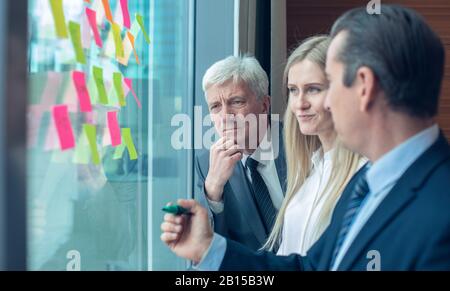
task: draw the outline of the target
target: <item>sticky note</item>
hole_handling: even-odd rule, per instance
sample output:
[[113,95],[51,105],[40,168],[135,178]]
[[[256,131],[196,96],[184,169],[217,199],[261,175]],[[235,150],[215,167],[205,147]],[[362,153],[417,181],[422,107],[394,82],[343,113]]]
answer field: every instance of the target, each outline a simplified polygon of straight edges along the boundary
[[124,57],[124,51],[121,34],[121,30],[120,26],[116,23],[112,23],[112,31],[115,44],[116,52],[116,58],[119,58]]
[[83,130],[77,140],[76,146],[72,161],[77,164],[89,164],[90,153],[90,149],[88,140],[84,130]]
[[141,15],[137,14],[136,13],[136,18],[139,24],[144,35],[144,37],[147,43],[149,44],[151,43],[150,40],[148,33],[146,31],[144,23],[143,18]]
[[81,28],[81,37],[82,47],[85,49],[90,49],[92,40],[91,33],[90,34],[91,28],[88,19],[88,18],[86,14],[82,14],[81,16],[81,20],[80,24]]
[[109,4],[109,0],[102,0],[103,5],[105,13],[105,15],[107,19],[110,23],[113,23],[113,19],[111,9]]
[[78,71],[74,71],[72,74],[73,81],[76,88],[77,93],[80,106],[80,111],[83,112],[88,112],[92,111],[92,106],[88,90],[86,85],[85,74],[82,72]]
[[122,11],[123,19],[123,23],[126,28],[130,29],[130,19],[128,5],[128,0],[120,0],[120,3]]
[[55,25],[56,33],[59,38],[67,38],[68,36],[64,12],[63,9],[63,5],[62,0],[49,0],[52,12]]
[[140,101],[137,96],[134,90],[133,89],[132,84],[132,80],[128,78],[124,78],[124,81],[132,93],[137,104],[139,108],[142,108]]
[[129,128],[122,128],[122,137],[125,144],[127,148],[130,158],[130,160],[134,160],[137,159],[137,153],[131,134],[131,129]]
[[97,148],[96,137],[96,129],[95,125],[89,124],[83,124],[83,128],[85,133],[88,140],[91,151],[91,155],[93,163],[97,165],[100,164],[100,158],[99,153]]
[[114,72],[113,75],[113,81],[114,85],[119,101],[119,105],[123,107],[124,106],[126,106],[126,102],[123,88],[122,83],[122,74],[119,72]]
[[113,156],[113,160],[121,159],[126,148],[126,145],[124,144],[122,144],[118,146],[115,151]]
[[103,44],[99,32],[97,25],[96,18],[97,13],[93,10],[89,8],[86,8],[86,15],[91,28],[93,33],[95,42],[98,47],[102,48]]
[[97,89],[99,101],[101,104],[106,105],[108,104],[108,98],[106,92],[105,86],[103,78],[103,69],[95,66],[93,68],[93,74]]
[[136,61],[139,66],[140,62],[138,57],[137,52],[135,48],[135,38],[128,30],[127,32],[127,36],[131,44]]
[[114,147],[119,146],[122,142],[120,129],[117,116],[117,111],[112,111],[107,113],[107,122],[111,139],[111,145]]
[[75,141],[73,132],[70,119],[68,114],[68,110],[67,105],[58,105],[54,106],[52,111],[54,123],[58,133],[61,149],[62,150],[73,148],[75,145]]
[[77,22],[70,21],[69,24],[69,32],[71,36],[72,43],[75,53],[77,62],[81,63],[82,64],[86,64],[86,59],[84,54],[82,45],[81,40],[81,31],[80,26]]
[[85,0],[83,1],[90,4],[91,2],[91,0]]

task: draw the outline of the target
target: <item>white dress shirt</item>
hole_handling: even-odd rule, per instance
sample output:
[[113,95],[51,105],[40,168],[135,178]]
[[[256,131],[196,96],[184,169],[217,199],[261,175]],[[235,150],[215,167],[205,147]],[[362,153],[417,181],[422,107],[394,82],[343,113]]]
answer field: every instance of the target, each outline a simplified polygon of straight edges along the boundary
[[[273,203],[274,207],[278,210],[281,206],[284,196],[281,186],[276,167],[275,162],[276,157],[274,156],[274,152],[271,141],[270,143],[265,137],[262,141],[260,146],[254,151],[252,155],[243,154],[241,161],[245,171],[248,179],[251,181],[251,174],[249,169],[247,169],[245,165],[247,158],[251,157],[259,163],[257,169],[267,187],[270,196]],[[218,201],[213,201],[207,198],[208,203],[211,210],[216,214],[218,214],[222,212],[224,208],[223,201],[217,202]]]
[[[312,155],[312,168],[309,176],[289,203],[285,212],[281,244],[279,249],[277,255],[288,255],[294,253],[305,255],[308,250],[320,236],[325,228],[329,223],[329,217],[324,225],[318,226],[317,224],[325,202],[330,194],[330,191],[323,193],[331,175],[332,167],[332,155],[335,150],[331,150],[323,154],[321,148]],[[320,232],[316,229],[320,226]]]

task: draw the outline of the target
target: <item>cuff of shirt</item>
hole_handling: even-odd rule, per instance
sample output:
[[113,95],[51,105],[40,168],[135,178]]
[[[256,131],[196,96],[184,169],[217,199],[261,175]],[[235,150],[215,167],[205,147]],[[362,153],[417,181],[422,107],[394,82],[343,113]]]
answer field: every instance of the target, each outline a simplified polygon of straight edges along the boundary
[[218,234],[214,233],[213,239],[208,249],[203,256],[199,264],[192,266],[194,270],[203,271],[218,271],[223,260],[225,255],[226,249],[226,239]]
[[207,198],[207,201],[209,206],[211,210],[214,214],[218,214],[222,213],[224,209],[224,205],[223,201],[218,201],[220,202],[214,201],[213,201]]

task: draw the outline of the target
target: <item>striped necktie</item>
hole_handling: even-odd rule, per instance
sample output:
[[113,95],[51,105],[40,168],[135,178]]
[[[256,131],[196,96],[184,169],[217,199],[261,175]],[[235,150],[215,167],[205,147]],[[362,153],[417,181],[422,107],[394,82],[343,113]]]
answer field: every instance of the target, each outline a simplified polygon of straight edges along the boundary
[[251,185],[253,189],[253,194],[256,201],[259,212],[263,220],[267,233],[270,233],[276,218],[277,211],[274,206],[269,193],[267,187],[258,171],[257,172],[258,161],[255,160],[249,157],[246,161],[246,167],[250,170],[252,182]]
[[356,216],[360,209],[362,203],[369,192],[369,187],[366,178],[366,173],[369,167],[366,167],[360,175],[359,179],[356,183],[349,201],[343,220],[341,228],[338,235],[335,247],[333,253],[332,261],[330,267],[333,267],[338,254],[354,220]]

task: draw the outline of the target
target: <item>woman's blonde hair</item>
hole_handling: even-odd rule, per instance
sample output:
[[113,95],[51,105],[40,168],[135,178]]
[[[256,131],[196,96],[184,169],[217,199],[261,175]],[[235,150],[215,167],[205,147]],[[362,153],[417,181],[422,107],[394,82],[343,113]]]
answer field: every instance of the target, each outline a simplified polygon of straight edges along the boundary
[[[297,119],[288,107],[285,112],[284,121],[284,135],[287,169],[287,190],[281,207],[278,214],[273,228],[268,239],[261,249],[272,251],[279,246],[281,242],[284,219],[287,207],[292,199],[304,183],[310,174],[312,169],[312,164],[311,159],[314,153],[321,147],[321,143],[317,135],[305,135],[301,133]],[[323,210],[319,215],[318,223],[314,226],[314,241],[318,239],[329,223],[330,218],[335,205],[346,185],[358,168],[360,161],[360,156],[346,149],[336,139],[332,159],[332,169],[330,178],[321,195],[325,193],[330,193],[326,199]],[[296,64],[306,59],[320,66],[323,71],[325,70],[326,54],[330,41],[329,37],[325,35],[321,35],[307,38],[292,52],[287,61],[284,72],[283,81],[283,85],[286,90],[286,94],[289,103],[289,95],[287,91],[288,74],[291,67]]]

